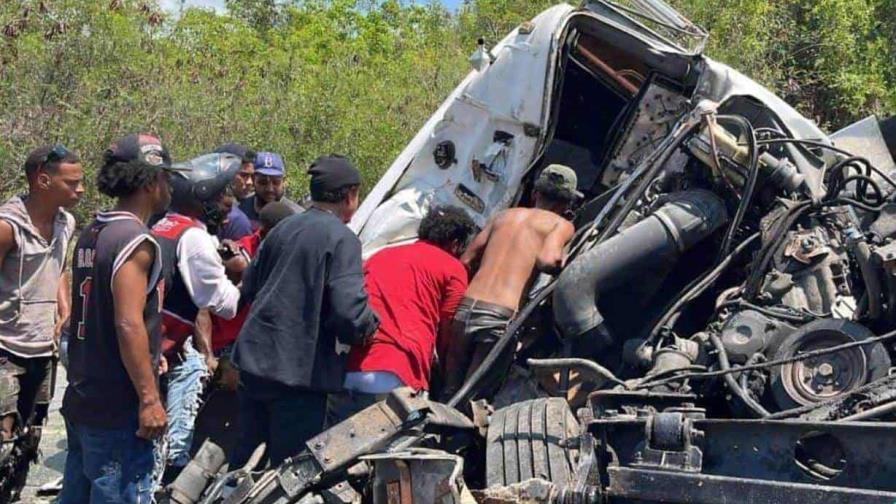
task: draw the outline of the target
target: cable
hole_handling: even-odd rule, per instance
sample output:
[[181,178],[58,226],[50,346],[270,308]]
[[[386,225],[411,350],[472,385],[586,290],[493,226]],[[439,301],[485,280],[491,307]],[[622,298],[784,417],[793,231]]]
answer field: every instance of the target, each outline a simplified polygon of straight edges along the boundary
[[[882,191],[879,185],[872,178],[865,175],[853,175],[843,179],[842,184],[844,189],[850,182],[857,181],[856,194],[862,202],[870,206],[879,206],[885,204],[885,199]],[[876,201],[872,202],[867,201],[868,194],[867,189],[869,188],[873,189],[873,193]]]
[[526,361],[530,368],[554,370],[563,369],[577,370],[581,373],[583,370],[591,372],[619,385],[625,386],[625,383],[609,370],[595,362],[586,359],[578,358],[560,358],[538,359],[531,358]]
[[667,383],[684,379],[697,378],[709,378],[721,376],[728,374],[783,365],[837,352],[855,347],[868,345],[896,337],[896,331],[891,331],[882,335],[858,341],[854,341],[826,348],[811,351],[787,358],[734,368],[728,370],[712,371],[697,373],[684,374],[661,380],[654,382],[646,382],[638,385],[636,388],[645,388],[657,386]]
[[[844,404],[852,398],[858,397],[860,394],[864,394],[881,387],[886,387],[889,391],[896,382],[896,377],[890,376],[886,376],[879,379],[863,385],[855,389],[825,400],[820,401],[816,403],[797,407],[772,414],[768,419],[775,419],[788,418],[796,415],[800,415],[823,408],[833,406],[837,404]],[[831,418],[828,415],[828,419],[835,420],[837,418]],[[840,408],[835,408],[839,411]]]
[[695,121],[690,124],[683,124],[684,131],[675,137],[669,146],[662,146],[657,150],[662,153],[656,160],[652,160],[649,164],[650,168],[646,170],[643,175],[640,175],[641,181],[635,189],[634,194],[629,196],[622,207],[616,213],[605,229],[599,234],[597,242],[601,242],[608,237],[613,235],[637,202],[646,189],[653,181],[657,173],[664,168],[667,161],[678,149],[689,136],[689,134],[699,127],[703,123],[700,121]]
[[792,138],[783,132],[778,129],[773,128],[769,127],[758,127],[760,128],[755,128],[755,130],[757,137],[768,135],[777,138]]
[[729,252],[733,238],[742,221],[754,194],[757,183],[759,172],[759,154],[758,144],[754,130],[750,122],[741,116],[733,115],[720,115],[715,118],[719,121],[731,121],[737,123],[747,135],[750,158],[747,177],[741,197],[733,219],[723,240],[718,259],[720,261]]
[[759,252],[756,263],[757,265],[751,272],[745,283],[745,296],[748,300],[754,298],[758,293],[761,281],[769,267],[772,260],[781,246],[781,242],[784,238],[789,230],[804,213],[811,208],[812,201],[803,201],[796,204],[788,210],[786,214],[778,221],[778,226],[776,226],[770,234],[770,237],[765,245]]
[[825,149],[842,154],[846,156],[859,159],[866,163],[869,168],[876,173],[889,184],[896,189],[896,181],[888,175],[870,163],[867,159],[855,156],[853,153],[819,141],[799,139],[789,138],[764,139],[757,142],[761,145],[777,144],[786,143],[792,143],[811,146]]
[[681,295],[677,296],[676,300],[671,307],[666,310],[663,315],[654,326],[650,333],[650,337],[644,342],[651,341],[668,322],[672,316],[680,310],[683,306],[694,298],[700,295],[713,283],[738,255],[751,245],[756,240],[760,237],[760,233],[756,232],[745,240],[717,265],[712,269],[686,287]]
[[717,311],[730,306],[735,306],[755,311],[771,317],[797,323],[806,323],[816,319],[830,317],[830,314],[819,314],[804,312],[799,312],[795,310],[791,313],[786,313],[783,309],[777,308],[760,306],[741,299],[732,299],[722,303],[717,307]]
[[760,417],[767,417],[770,413],[750,396],[748,392],[738,384],[731,371],[730,363],[728,359],[727,352],[719,338],[716,334],[710,333],[709,336],[710,340],[715,347],[718,353],[717,357],[722,371],[730,371],[724,375],[724,379],[730,390],[737,396],[755,413]]

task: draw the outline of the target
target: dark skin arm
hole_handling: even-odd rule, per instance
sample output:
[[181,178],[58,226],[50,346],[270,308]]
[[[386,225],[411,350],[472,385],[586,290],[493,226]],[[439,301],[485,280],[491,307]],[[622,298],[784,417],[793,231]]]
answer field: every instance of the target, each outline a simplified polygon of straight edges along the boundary
[[198,312],[194,326],[194,335],[193,342],[197,351],[203,356],[210,375],[214,375],[218,365],[218,362],[214,355],[212,347],[212,324],[210,312],[206,309],[203,309]]
[[112,290],[114,302],[114,319],[121,358],[137,394],[139,402],[138,429],[135,435],[148,440],[157,438],[164,434],[167,422],[166,413],[161,401],[150,352],[149,337],[143,318],[149,274],[154,262],[155,250],[150,242],[144,241],[122,265],[112,280]]

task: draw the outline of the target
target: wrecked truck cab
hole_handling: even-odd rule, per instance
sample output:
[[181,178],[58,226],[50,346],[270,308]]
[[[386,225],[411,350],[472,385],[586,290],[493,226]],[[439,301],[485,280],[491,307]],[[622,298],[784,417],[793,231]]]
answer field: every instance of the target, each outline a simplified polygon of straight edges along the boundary
[[404,389],[309,441],[307,450],[276,469],[238,473],[240,482],[227,501],[207,493],[205,502],[459,502],[471,497],[483,502],[763,502],[896,502],[896,424],[888,422],[896,411],[896,388],[892,377],[896,316],[896,172],[896,125],[871,118],[829,136],[768,90],[738,72],[700,54],[705,33],[658,0],[557,5],[516,29],[492,49],[480,47],[471,72],[421,129],[366,198],[351,223],[368,256],[383,248],[415,239],[418,222],[432,204],[450,204],[464,208],[480,226],[502,209],[527,204],[532,181],[542,166],[560,162],[575,169],[585,200],[575,215],[576,230],[563,271],[555,278],[543,277],[491,353],[455,395],[438,404]]
[[[418,221],[432,204],[452,204],[464,207],[481,227],[497,211],[516,205],[525,198],[526,181],[533,179],[535,170],[552,162],[566,162],[578,172],[580,189],[590,196],[608,187],[646,155],[669,133],[677,118],[703,98],[719,103],[738,97],[763,103],[771,115],[767,121],[782,125],[787,132],[799,138],[824,139],[824,134],[811,122],[765,88],[727,66],[671,42],[630,17],[626,10],[612,2],[591,2],[578,9],[561,3],[514,30],[488,52],[491,62],[481,70],[473,70],[449,96],[404,149],[366,197],[350,225],[360,235],[366,256],[385,246],[414,240]],[[667,12],[675,12],[658,2],[649,2]]]

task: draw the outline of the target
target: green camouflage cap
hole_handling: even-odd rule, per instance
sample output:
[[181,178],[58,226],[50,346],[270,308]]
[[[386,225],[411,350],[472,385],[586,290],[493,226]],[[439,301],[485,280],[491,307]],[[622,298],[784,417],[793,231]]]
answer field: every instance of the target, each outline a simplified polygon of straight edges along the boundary
[[577,188],[577,176],[574,170],[567,166],[559,164],[551,164],[543,169],[538,178],[535,185],[545,184],[552,185],[570,193],[577,198],[582,198],[584,195]]

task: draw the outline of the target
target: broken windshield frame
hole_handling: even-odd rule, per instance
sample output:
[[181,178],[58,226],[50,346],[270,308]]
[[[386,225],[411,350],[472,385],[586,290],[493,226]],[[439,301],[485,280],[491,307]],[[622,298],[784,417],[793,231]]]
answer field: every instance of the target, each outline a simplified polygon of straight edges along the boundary
[[690,21],[669,5],[659,0],[585,0],[582,4],[583,8],[615,20],[651,38],[660,43],[688,54],[702,54],[708,35],[704,29]]

